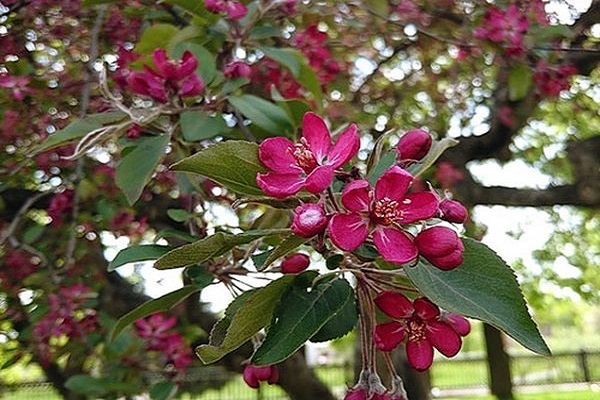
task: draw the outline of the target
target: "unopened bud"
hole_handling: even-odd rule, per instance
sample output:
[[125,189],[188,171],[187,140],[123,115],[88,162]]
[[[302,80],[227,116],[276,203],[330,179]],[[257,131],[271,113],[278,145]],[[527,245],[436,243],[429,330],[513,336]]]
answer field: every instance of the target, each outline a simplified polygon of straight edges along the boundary
[[259,387],[262,381],[266,382],[269,384],[273,384],[277,382],[279,378],[279,373],[277,368],[273,365],[263,366],[259,366],[249,365],[244,368],[243,374],[243,379],[248,386],[255,389]]
[[305,270],[310,264],[310,258],[305,254],[300,253],[296,253],[286,257],[281,264],[281,272],[288,274],[293,274],[301,272]]
[[463,261],[463,256],[464,246],[455,231],[449,228],[441,226],[436,226],[425,230],[420,233],[415,237],[414,242],[418,249],[420,255],[424,257],[433,265],[443,270],[451,270],[461,265]]
[[397,146],[398,158],[401,161],[416,161],[420,160],[428,153],[432,143],[432,138],[429,133],[421,129],[409,130],[404,136],[401,137]]
[[319,205],[314,203],[308,203],[297,207],[294,211],[294,215],[291,227],[292,232],[298,236],[309,238],[323,232],[326,228],[328,223],[328,219],[323,208]]
[[439,205],[439,209],[441,214],[441,218],[447,221],[455,223],[463,223],[467,220],[468,216],[468,212],[465,206],[459,202],[454,200],[448,199],[443,199]]

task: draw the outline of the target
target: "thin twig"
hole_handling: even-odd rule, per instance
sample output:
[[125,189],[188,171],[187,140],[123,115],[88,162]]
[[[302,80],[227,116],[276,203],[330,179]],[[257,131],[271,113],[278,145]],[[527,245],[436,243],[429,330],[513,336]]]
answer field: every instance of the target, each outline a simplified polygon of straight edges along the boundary
[[48,192],[40,192],[26,200],[25,202],[17,212],[13,218],[10,224],[6,230],[2,234],[0,238],[0,246],[2,246],[9,237],[12,236],[24,214],[30,209],[32,205],[36,203],[39,199],[48,194]]

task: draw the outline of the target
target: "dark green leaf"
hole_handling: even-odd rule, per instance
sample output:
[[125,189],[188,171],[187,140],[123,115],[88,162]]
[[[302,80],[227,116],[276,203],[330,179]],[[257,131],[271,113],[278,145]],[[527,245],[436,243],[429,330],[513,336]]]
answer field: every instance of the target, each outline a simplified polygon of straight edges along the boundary
[[178,388],[176,384],[170,381],[163,381],[155,384],[151,387],[149,392],[151,400],[168,400],[173,398],[177,392]]
[[65,387],[72,391],[96,398],[100,397],[112,391],[128,393],[133,393],[139,389],[132,384],[127,382],[120,382],[113,379],[105,378],[97,378],[83,374],[71,376],[66,382]]
[[209,139],[226,132],[230,130],[221,115],[211,116],[204,111],[198,110],[182,112],[180,119],[181,127],[184,139],[191,142]]
[[266,286],[249,292],[243,299],[234,301],[227,309],[225,317],[215,327],[211,333],[210,344],[196,347],[197,356],[206,364],[214,362],[241,346],[270,322],[272,318],[273,311],[276,307],[282,295],[289,285],[295,278],[289,275],[270,283]]
[[318,102],[317,106],[319,106],[322,100],[323,96],[322,87],[319,79],[316,73],[309,64],[305,62],[301,64],[300,73],[298,77],[298,82],[311,93]]
[[157,260],[154,267],[158,269],[170,269],[203,262],[213,258],[224,254],[236,246],[249,243],[255,240],[265,237],[289,232],[289,229],[273,229],[271,230],[264,230],[248,231],[237,235],[220,232],[190,244],[179,247],[167,253]]
[[184,222],[190,219],[192,215],[191,213],[186,210],[180,209],[168,209],[167,211],[167,215],[173,220],[177,222]]
[[120,251],[114,259],[108,264],[108,271],[112,271],[119,267],[128,263],[152,260],[156,260],[174,248],[170,246],[154,245],[134,245],[136,246],[131,246]]
[[143,137],[136,140],[135,148],[126,154],[121,160],[116,169],[116,184],[122,190],[130,204],[134,204],[140,197],[144,188],[151,177],[156,167],[165,154],[165,150],[170,140],[170,135],[161,135],[159,136]]
[[210,273],[202,266],[195,265],[186,268],[184,272],[186,276],[190,279],[193,284],[199,285],[203,287],[206,287],[213,283],[215,277]]
[[286,112],[275,104],[257,96],[246,94],[247,95],[234,96],[230,97],[229,101],[233,107],[259,127],[272,134],[281,135],[292,131],[292,124]]
[[258,144],[242,141],[227,141],[218,143],[200,151],[192,156],[185,158],[172,166],[173,170],[191,172],[205,176],[238,193],[249,195],[259,195],[264,194],[256,183],[257,173],[266,172],[265,168],[258,159]]
[[345,306],[350,296],[354,293],[348,282],[343,279],[334,279],[322,282],[311,288],[304,285],[294,284],[284,295],[276,312],[274,321],[271,325],[263,342],[253,355],[252,364],[261,365],[275,364],[284,360],[290,356],[312,337]]
[[449,311],[484,321],[504,331],[528,349],[540,354],[549,356],[550,352],[529,314],[514,273],[504,261],[486,245],[471,239],[464,238],[464,263],[454,270],[443,271],[421,260],[416,267],[404,268],[410,279],[426,296],[441,307]]
[[262,52],[268,57],[277,62],[288,69],[295,78],[299,78],[301,66],[304,61],[304,56],[297,50],[290,48],[282,48],[270,47],[262,46],[257,49]]
[[367,177],[371,185],[375,185],[376,182],[383,173],[388,169],[396,164],[397,160],[397,153],[395,150],[391,150],[384,154],[381,158],[378,163],[369,173]]
[[172,25],[163,23],[159,23],[151,26],[144,30],[141,37],[135,47],[135,52],[139,54],[151,54],[155,49],[162,48],[167,48],[168,45],[172,37],[178,33],[178,28]]
[[255,267],[258,271],[260,271],[264,269],[264,264],[267,259],[272,252],[274,250],[269,250],[256,254],[252,254],[251,258]]
[[113,328],[110,336],[112,341],[128,326],[137,320],[158,312],[166,311],[174,307],[190,295],[203,289],[203,286],[199,285],[187,285],[177,290],[164,295],[158,298],[149,301],[137,307],[120,318],[119,319]]
[[260,40],[276,36],[281,36],[281,28],[274,26],[254,26],[251,31],[249,37],[250,40]]
[[339,338],[347,334],[356,326],[358,319],[355,296],[353,295],[349,297],[343,307],[337,312],[333,316],[316,334],[311,337],[310,342],[323,342]]
[[224,82],[222,89],[222,94],[225,95],[230,94],[234,92],[238,89],[247,84],[250,83],[250,80],[245,78],[237,78],[235,79],[229,79]]
[[274,249],[267,258],[262,266],[259,270],[265,269],[278,259],[288,254],[310,240],[310,238],[305,238],[292,234],[287,237],[276,247]]
[[524,64],[517,64],[510,70],[508,79],[509,99],[512,101],[516,101],[521,99],[525,97],[529,91],[532,85],[533,81],[533,74],[531,69],[528,65]]
[[344,254],[334,254],[326,259],[326,265],[327,269],[332,270],[338,269],[340,265],[344,258]]

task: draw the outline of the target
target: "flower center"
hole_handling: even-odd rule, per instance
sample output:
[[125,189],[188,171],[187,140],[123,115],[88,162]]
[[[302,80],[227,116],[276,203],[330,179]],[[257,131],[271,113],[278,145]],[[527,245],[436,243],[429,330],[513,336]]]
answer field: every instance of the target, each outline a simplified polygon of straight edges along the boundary
[[414,319],[409,320],[407,324],[408,337],[408,341],[415,342],[421,341],[426,339],[426,325],[421,319],[417,318],[412,318]]
[[402,216],[402,212],[398,208],[398,202],[387,198],[382,199],[378,200],[372,205],[371,213],[371,217],[376,220],[378,224],[388,225],[390,224]]
[[312,151],[308,148],[308,144],[305,138],[302,138],[300,143],[296,144],[293,150],[293,155],[296,161],[297,165],[301,167],[307,174],[313,171],[318,165],[317,161]]

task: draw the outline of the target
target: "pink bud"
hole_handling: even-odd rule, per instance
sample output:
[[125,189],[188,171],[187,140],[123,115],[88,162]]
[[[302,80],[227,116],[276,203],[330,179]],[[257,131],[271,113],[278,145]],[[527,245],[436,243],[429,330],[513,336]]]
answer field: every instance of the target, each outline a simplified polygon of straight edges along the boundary
[[279,373],[277,368],[273,365],[263,366],[259,366],[249,365],[244,368],[243,374],[243,378],[246,384],[250,387],[255,389],[259,387],[261,381],[265,381],[269,384],[273,384],[277,382],[279,378]]
[[310,264],[310,258],[305,254],[300,253],[296,253],[286,257],[281,264],[281,271],[286,274],[293,274],[301,272],[305,270]]
[[439,210],[441,213],[441,218],[447,221],[455,223],[463,223],[467,220],[468,216],[468,212],[465,206],[459,202],[454,200],[449,199],[445,199],[440,202],[439,206]]
[[436,226],[420,232],[413,240],[419,251],[419,254],[426,258],[431,264],[443,270],[451,270],[461,265],[463,261],[463,256],[464,246],[455,231],[449,228],[441,226]]
[[234,20],[239,20],[246,16],[248,10],[246,6],[242,3],[235,1],[227,1],[226,8],[225,12],[227,13],[228,17]]
[[323,232],[325,230],[328,223],[328,219],[323,208],[319,205],[314,203],[308,203],[297,207],[294,211],[294,215],[291,227],[291,230],[297,235],[302,237],[309,238]]
[[224,74],[227,78],[250,78],[252,71],[249,65],[241,61],[236,61],[226,65],[223,70]]
[[401,161],[417,161],[423,158],[428,152],[432,143],[432,138],[430,134],[423,130],[419,129],[409,130],[404,136],[401,137],[397,147],[398,156]]
[[205,6],[207,10],[213,13],[215,13],[224,12],[226,8],[225,9],[225,4],[224,0],[205,0]]

